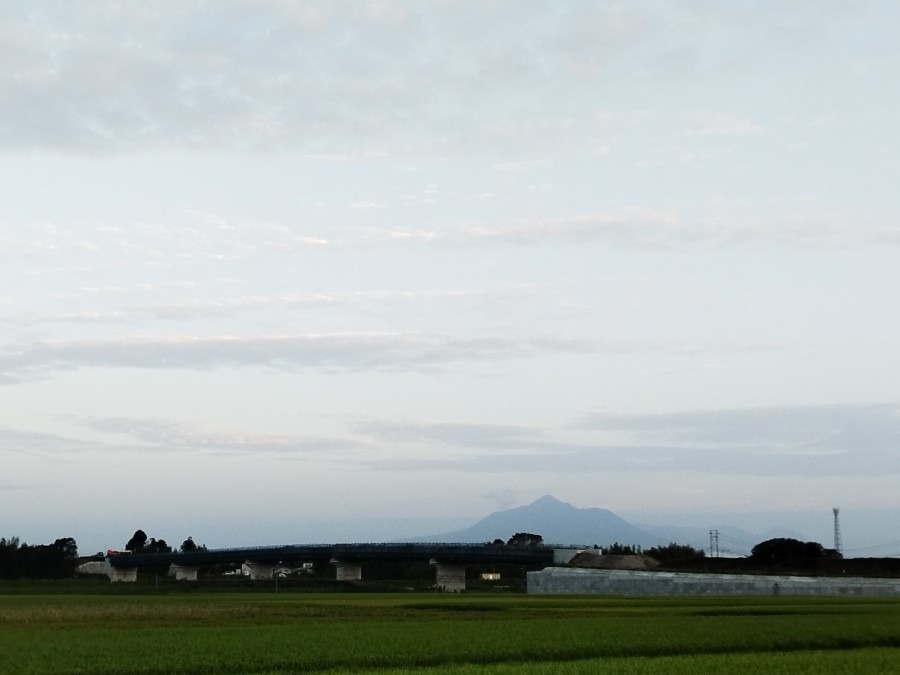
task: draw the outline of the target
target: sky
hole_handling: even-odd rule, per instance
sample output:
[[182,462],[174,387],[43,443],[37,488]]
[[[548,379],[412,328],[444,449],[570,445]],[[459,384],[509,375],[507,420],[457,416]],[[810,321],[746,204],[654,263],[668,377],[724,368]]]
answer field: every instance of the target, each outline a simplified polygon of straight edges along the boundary
[[0,460],[0,535],[39,544],[72,535],[83,553],[122,547],[136,528],[176,545],[189,536],[211,547],[364,540],[434,534],[549,494],[580,507],[607,508],[626,518],[702,527],[750,516],[773,527],[803,527],[830,545],[833,506],[842,508],[844,549],[900,554],[897,484],[900,479],[900,311],[900,193],[897,189],[900,154],[900,5],[892,0],[747,2],[723,0],[311,1],[274,0],[34,1],[0,5]]

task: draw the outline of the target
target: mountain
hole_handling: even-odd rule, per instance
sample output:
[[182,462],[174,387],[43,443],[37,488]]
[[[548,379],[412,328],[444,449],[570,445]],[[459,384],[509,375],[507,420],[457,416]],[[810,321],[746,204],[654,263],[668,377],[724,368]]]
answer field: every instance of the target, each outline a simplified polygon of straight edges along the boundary
[[724,556],[746,556],[757,543],[776,537],[787,537],[806,541],[805,536],[784,527],[770,529],[761,534],[730,525],[719,525],[712,528],[666,525],[632,524],[609,510],[597,508],[579,508],[547,495],[527,505],[490,514],[467,528],[435,535],[403,539],[403,541],[462,543],[482,543],[500,539],[506,541],[517,532],[525,532],[541,535],[545,543],[564,546],[606,547],[616,542],[625,545],[638,545],[644,548],[675,543],[687,545],[710,552],[710,531],[717,531],[719,551]]
[[589,546],[606,546],[616,542],[627,545],[651,546],[661,542],[660,538],[634,526],[610,511],[598,508],[579,508],[547,495],[528,505],[490,514],[468,528],[442,534],[416,538],[414,541],[466,543],[489,542],[499,538],[505,541],[518,532],[527,532],[541,535],[547,544]]

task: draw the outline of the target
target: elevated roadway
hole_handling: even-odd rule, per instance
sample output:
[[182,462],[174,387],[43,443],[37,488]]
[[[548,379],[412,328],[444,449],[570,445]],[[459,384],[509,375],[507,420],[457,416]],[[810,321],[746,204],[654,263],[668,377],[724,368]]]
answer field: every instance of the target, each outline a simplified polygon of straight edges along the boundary
[[438,587],[446,590],[457,591],[465,589],[465,565],[471,564],[510,563],[531,566],[550,565],[554,559],[554,548],[545,545],[515,546],[496,544],[468,544],[395,543],[391,544],[305,544],[263,547],[219,549],[164,553],[121,553],[107,556],[109,578],[114,581],[135,581],[138,570],[170,567],[179,580],[196,580],[199,569],[222,564],[246,565],[253,579],[271,579],[276,566],[328,561],[336,567],[338,580],[360,580],[362,576],[362,565],[366,562],[393,560],[428,561],[435,566]]

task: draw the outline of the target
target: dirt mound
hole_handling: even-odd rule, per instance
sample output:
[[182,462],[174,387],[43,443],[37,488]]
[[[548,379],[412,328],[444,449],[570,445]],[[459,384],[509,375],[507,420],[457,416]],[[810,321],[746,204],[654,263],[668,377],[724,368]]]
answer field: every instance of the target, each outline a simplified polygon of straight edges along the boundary
[[639,555],[598,555],[587,552],[576,554],[569,564],[574,567],[604,569],[637,570],[646,570],[653,569],[659,566],[659,562],[649,556]]

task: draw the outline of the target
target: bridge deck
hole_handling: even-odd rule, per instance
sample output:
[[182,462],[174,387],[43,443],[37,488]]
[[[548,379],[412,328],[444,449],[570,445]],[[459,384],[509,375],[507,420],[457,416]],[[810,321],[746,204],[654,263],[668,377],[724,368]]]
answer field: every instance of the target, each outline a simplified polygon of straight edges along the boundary
[[548,564],[553,561],[553,548],[548,546],[513,546],[493,544],[305,544],[280,546],[202,550],[186,552],[119,554],[108,557],[111,566],[117,568],[133,568],[158,567],[165,565],[181,565],[189,567],[201,567],[219,564],[237,564],[249,561],[260,563],[291,563],[335,558],[344,561],[407,560],[427,560],[434,559],[448,563],[495,563]]

